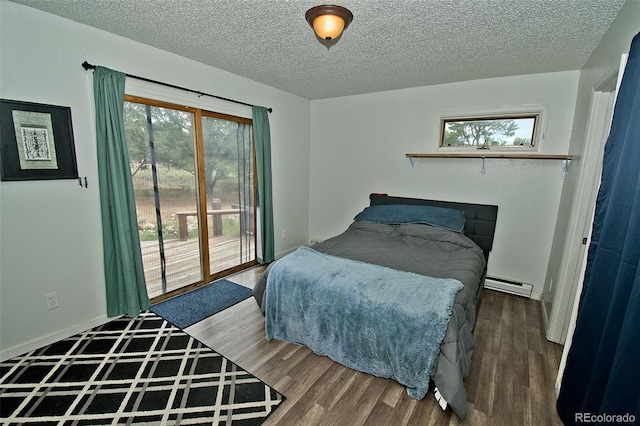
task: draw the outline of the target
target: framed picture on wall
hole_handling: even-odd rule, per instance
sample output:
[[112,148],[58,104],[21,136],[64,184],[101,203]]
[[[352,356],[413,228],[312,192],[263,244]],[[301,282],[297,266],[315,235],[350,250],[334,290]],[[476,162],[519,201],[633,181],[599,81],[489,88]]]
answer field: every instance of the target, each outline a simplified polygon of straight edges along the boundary
[[70,108],[66,107],[10,100],[0,99],[0,162],[1,180],[9,181],[59,179],[77,179],[78,176]]

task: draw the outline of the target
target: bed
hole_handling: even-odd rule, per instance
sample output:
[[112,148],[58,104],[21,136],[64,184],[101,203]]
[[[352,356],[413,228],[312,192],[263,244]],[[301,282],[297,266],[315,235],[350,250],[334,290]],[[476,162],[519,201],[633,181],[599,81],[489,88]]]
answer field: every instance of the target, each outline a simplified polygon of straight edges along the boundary
[[467,399],[463,381],[469,373],[474,345],[473,334],[477,308],[481,298],[488,257],[492,247],[498,206],[450,202],[370,194],[370,205],[355,217],[354,221],[344,233],[309,247],[303,247],[269,265],[254,289],[253,295],[263,311],[267,337],[303,345],[348,367],[383,377],[391,377],[406,386],[409,396],[419,400],[427,393],[431,380],[457,416],[464,418],[467,413]]

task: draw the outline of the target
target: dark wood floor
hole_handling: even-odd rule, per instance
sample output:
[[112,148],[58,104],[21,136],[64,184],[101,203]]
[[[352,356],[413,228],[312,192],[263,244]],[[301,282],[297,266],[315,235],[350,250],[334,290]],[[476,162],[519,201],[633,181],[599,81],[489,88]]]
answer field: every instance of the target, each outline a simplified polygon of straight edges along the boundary
[[[470,374],[465,383],[468,394],[469,415],[462,421],[449,410],[443,412],[436,403],[431,390],[421,402],[408,398],[404,387],[392,380],[379,378],[346,368],[303,347],[277,341],[267,342],[264,336],[264,319],[254,299],[250,298],[220,313],[189,327],[186,331],[267,383],[286,396],[287,400],[270,416],[265,425],[459,425],[562,425],[556,413],[554,384],[563,347],[545,340],[539,302],[486,289],[481,303],[475,330],[476,347]],[[231,281],[253,288],[263,268],[257,267],[231,277]]]

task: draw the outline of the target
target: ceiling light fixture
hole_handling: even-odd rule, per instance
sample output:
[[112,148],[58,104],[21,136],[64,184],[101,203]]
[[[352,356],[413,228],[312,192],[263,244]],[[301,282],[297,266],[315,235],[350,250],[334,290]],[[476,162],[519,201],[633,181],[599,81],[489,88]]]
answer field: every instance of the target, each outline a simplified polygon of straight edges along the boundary
[[353,14],[347,9],[343,7],[335,5],[319,5],[308,10],[305,15],[306,20],[313,29],[319,40],[323,44],[328,48],[339,40],[343,30],[347,28],[353,19]]

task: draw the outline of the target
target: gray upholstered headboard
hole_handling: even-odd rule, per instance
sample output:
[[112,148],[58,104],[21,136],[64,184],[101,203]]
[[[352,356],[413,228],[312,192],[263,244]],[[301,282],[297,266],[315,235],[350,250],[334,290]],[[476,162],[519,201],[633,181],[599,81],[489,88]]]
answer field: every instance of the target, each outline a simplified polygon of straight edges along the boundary
[[385,194],[372,193],[370,196],[370,205],[404,204],[413,205],[423,205],[452,208],[464,211],[465,215],[465,225],[464,234],[475,242],[483,251],[487,259],[492,248],[498,210],[498,206],[494,205],[475,204],[411,198],[392,196]]

